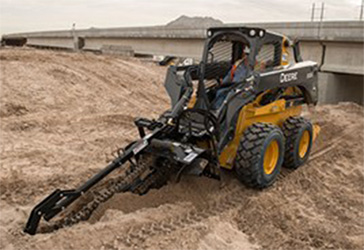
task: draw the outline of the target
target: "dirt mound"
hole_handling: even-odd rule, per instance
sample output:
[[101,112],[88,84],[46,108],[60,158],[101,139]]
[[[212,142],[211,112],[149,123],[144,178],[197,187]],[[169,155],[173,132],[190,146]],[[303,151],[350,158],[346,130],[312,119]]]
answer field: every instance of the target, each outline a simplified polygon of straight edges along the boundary
[[168,108],[168,99],[162,85],[166,69],[139,60],[89,54],[80,54],[32,50],[0,50],[1,72],[0,113],[1,117],[0,226],[0,249],[280,249],[310,249],[314,248],[349,249],[364,249],[364,199],[363,142],[364,116],[362,107],[351,103],[321,106],[306,111],[306,115],[321,125],[322,130],[308,164],[295,171],[283,170],[276,184],[267,190],[259,191],[246,188],[238,182],[232,173],[223,171],[223,180],[219,182],[211,179],[184,176],[179,184],[173,183],[140,197],[132,194],[119,194],[97,209],[89,221],[50,233],[31,236],[22,233],[22,229],[33,206],[56,188],[72,188],[83,182],[105,165],[105,156],[118,146],[123,146],[138,135],[132,121],[136,116],[155,117]]

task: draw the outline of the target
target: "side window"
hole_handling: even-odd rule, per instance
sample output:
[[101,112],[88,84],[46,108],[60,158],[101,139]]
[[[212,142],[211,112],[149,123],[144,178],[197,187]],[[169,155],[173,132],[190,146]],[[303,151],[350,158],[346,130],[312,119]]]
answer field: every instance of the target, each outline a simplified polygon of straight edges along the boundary
[[208,86],[216,84],[216,79],[223,78],[231,67],[231,63],[233,51],[233,43],[230,41],[217,41],[209,51],[208,56],[207,63],[205,71],[205,85]]
[[259,51],[256,57],[256,60],[254,70],[259,72],[263,72],[272,70],[276,67],[282,66],[281,65],[282,61],[282,45],[279,41],[274,43],[267,43],[262,46]]
[[232,49],[232,43],[228,41],[221,41],[216,43],[215,43],[213,47],[210,49],[209,54],[208,62],[212,63],[215,62],[229,62],[231,61]]
[[204,83],[206,87],[213,86],[228,83],[236,82],[244,80],[244,79],[249,72],[249,63],[248,59],[250,52],[250,47],[247,41],[240,37],[233,35],[225,35],[220,37],[213,41],[213,43],[208,45],[209,49],[207,53],[207,61],[204,68]]
[[255,71],[262,72],[272,69],[275,65],[276,60],[275,57],[275,48],[274,44],[264,44],[260,49],[256,57],[256,62],[254,68]]

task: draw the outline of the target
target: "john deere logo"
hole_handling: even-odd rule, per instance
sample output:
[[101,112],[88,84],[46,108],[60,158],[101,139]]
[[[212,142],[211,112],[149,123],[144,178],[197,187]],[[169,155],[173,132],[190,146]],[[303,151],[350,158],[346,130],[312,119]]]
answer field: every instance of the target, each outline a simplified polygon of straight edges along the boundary
[[288,82],[290,81],[297,80],[297,76],[298,72],[294,72],[292,73],[281,73],[280,76],[280,83]]

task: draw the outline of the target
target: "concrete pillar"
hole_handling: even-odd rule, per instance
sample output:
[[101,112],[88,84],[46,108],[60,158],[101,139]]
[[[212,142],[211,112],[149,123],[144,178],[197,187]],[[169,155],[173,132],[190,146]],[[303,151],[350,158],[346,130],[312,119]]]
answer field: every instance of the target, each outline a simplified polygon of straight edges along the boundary
[[364,88],[364,76],[360,75],[342,74],[332,73],[320,72],[318,76],[319,100],[319,104],[334,104],[340,102],[351,101],[363,105]]

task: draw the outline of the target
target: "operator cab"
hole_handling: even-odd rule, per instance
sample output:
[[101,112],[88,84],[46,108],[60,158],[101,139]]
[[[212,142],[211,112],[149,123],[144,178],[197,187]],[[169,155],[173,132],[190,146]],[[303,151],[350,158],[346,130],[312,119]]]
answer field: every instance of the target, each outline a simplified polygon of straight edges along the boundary
[[223,105],[231,94],[231,90],[234,90],[237,86],[241,85],[253,76],[258,76],[260,73],[275,70],[283,66],[283,60],[287,60],[287,51],[283,48],[284,42],[289,39],[271,32],[267,32],[263,29],[258,28],[238,27],[219,27],[217,28],[210,28],[207,33],[208,37],[206,42],[205,49],[201,66],[201,77],[199,85],[199,95],[197,98],[203,100],[197,100],[197,106],[204,106],[216,113]]

